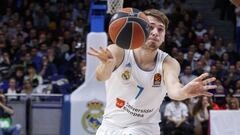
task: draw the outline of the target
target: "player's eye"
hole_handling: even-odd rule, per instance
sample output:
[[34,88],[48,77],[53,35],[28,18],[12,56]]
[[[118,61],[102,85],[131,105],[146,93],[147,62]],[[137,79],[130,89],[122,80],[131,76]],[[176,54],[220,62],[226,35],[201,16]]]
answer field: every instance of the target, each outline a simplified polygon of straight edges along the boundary
[[150,25],[150,30],[153,30],[154,28],[154,26]]
[[162,28],[158,28],[158,31],[161,32],[165,29]]

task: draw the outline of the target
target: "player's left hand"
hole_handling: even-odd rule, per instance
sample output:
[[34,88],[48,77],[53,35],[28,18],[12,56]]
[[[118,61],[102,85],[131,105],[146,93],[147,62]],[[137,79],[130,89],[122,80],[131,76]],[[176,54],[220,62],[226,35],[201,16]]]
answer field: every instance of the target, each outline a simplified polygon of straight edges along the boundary
[[215,80],[217,79],[215,77],[207,78],[209,75],[208,73],[203,73],[203,74],[193,80],[187,84],[183,87],[183,91],[186,97],[191,98],[189,97],[204,96],[212,96],[213,94],[207,91],[209,90],[218,88],[217,87],[217,85],[213,85],[209,83],[216,81]]

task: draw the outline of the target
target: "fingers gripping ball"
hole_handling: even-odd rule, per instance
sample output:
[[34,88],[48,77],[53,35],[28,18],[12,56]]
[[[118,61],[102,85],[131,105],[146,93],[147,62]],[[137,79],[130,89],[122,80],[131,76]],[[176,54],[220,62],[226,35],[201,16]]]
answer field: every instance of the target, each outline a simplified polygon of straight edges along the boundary
[[137,9],[133,8],[124,8],[115,14],[113,16],[110,21],[109,30],[109,35],[112,41],[120,47],[126,49],[134,49],[139,47],[143,45],[147,39],[149,34],[149,26],[147,16],[142,12]]

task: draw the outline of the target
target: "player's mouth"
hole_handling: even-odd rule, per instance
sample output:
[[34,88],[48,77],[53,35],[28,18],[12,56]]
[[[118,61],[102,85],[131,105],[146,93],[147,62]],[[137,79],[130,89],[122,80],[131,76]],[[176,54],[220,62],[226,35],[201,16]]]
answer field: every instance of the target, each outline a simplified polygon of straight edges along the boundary
[[159,40],[158,39],[149,37],[148,40],[151,41],[158,42]]

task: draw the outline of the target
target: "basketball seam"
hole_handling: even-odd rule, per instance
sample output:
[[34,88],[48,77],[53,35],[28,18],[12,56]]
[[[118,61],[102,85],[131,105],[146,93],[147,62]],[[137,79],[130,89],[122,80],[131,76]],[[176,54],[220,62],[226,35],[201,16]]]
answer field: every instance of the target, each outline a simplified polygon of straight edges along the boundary
[[[128,16],[124,17],[122,17],[113,21],[114,22],[111,22],[110,26],[115,22],[119,20],[119,19],[128,18]],[[127,22],[127,21],[126,20],[126,22]]]
[[[144,34],[144,44],[146,41],[146,36],[144,31],[139,23],[133,22],[136,24],[140,27]],[[131,34],[133,35],[133,33]],[[133,36],[132,37],[133,40]],[[132,44],[131,43],[131,45],[132,45]],[[141,44],[141,46],[142,46],[142,45]]]
[[[145,20],[139,17],[138,18],[142,20],[148,24],[149,23]],[[136,16],[136,18],[137,18],[137,17]]]
[[[149,23],[147,21],[139,17],[130,16],[133,18],[137,18],[142,20],[147,23]],[[118,19],[114,20],[113,22],[111,22],[110,26],[116,21],[118,21]],[[125,16],[127,17],[121,17],[121,19],[124,18],[129,18],[129,16]]]
[[[118,37],[121,32],[126,25],[128,21],[128,17],[125,18],[127,18],[125,24],[123,25],[122,26],[118,33],[116,37],[117,37]],[[117,42],[117,38],[115,40],[115,44]]]
[[[138,18],[146,22],[147,23],[148,23],[145,19],[141,18],[140,14],[142,13],[140,11],[137,15]],[[146,17],[147,17],[147,16],[146,15]]]
[[131,38],[130,47],[128,48],[132,49],[133,42],[132,44],[133,40],[134,28],[134,21],[132,24],[132,29]]
[[144,44],[146,41],[146,36],[147,36],[144,30],[141,26],[141,25],[137,23],[140,27],[144,34]]
[[[142,28],[143,27],[139,27],[143,30],[141,31],[144,31],[144,42],[146,42],[146,38],[147,36],[145,32]],[[144,21],[148,24],[149,23],[140,17],[140,13],[139,11],[138,16],[139,18]]]
[[[121,19],[126,18],[125,24],[123,25],[122,26],[117,35],[116,36],[115,41],[112,42],[116,43],[117,38],[122,30],[126,25],[126,24],[128,21],[128,17],[122,17]],[[114,23],[115,22],[119,20],[119,19],[117,19],[112,22],[111,23],[109,27],[111,30],[111,27]]]
[[138,12],[137,17],[141,18],[140,17],[140,13],[142,12]]
[[149,23],[145,20],[139,17],[132,16],[131,18],[136,18],[140,19],[148,24]]
[[123,11],[118,12],[120,13],[124,13],[129,14],[129,12]]

